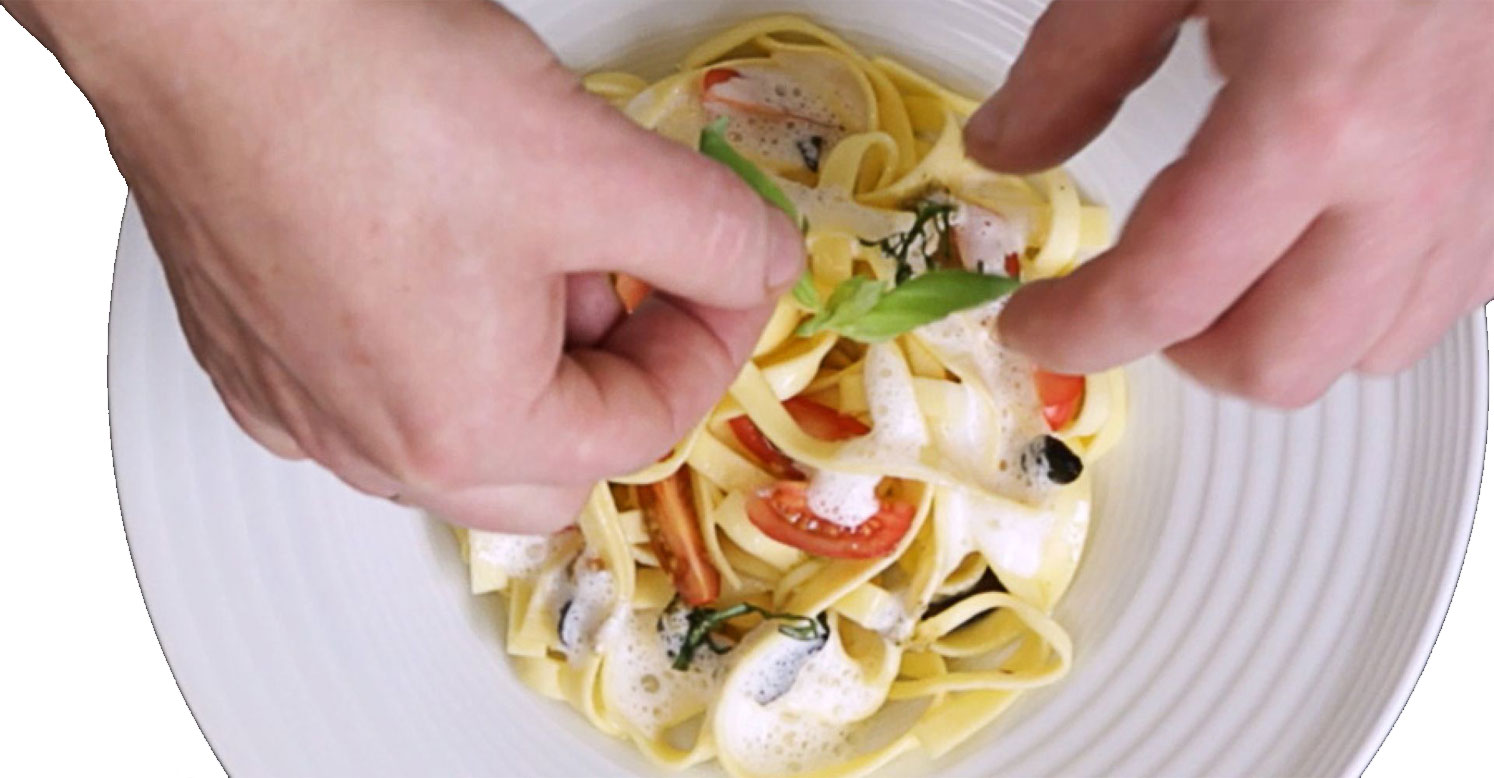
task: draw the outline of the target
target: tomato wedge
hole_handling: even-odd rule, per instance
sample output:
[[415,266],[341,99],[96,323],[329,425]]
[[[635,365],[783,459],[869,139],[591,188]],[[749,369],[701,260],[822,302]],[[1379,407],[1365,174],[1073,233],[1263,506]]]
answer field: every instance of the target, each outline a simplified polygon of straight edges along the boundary
[[910,529],[915,507],[902,501],[883,500],[878,512],[853,530],[823,519],[811,512],[807,504],[807,484],[801,481],[782,481],[752,497],[747,504],[748,519],[763,533],[774,540],[818,556],[843,559],[870,559],[883,557],[892,552]]
[[729,68],[712,68],[704,73],[702,84],[703,91],[710,91],[713,87],[730,80],[740,77],[741,74],[737,71]]
[[619,273],[614,280],[614,288],[627,313],[631,313],[641,304],[643,300],[652,290],[651,286],[645,282],[632,276]]
[[773,477],[784,480],[803,480],[807,477],[798,468],[793,461],[768,439],[748,416],[744,415],[729,420],[728,425],[737,439],[764,467]]
[[840,441],[870,433],[870,427],[855,418],[812,400],[802,397],[793,397],[783,402],[785,408],[803,430],[808,434],[819,439],[829,441]]
[[1085,382],[1084,376],[1057,374],[1039,369],[1033,373],[1037,392],[1043,407],[1043,415],[1050,429],[1056,431],[1067,425],[1076,417],[1084,396]]
[[[721,105],[739,112],[777,120],[795,120],[824,127],[830,127],[825,122],[799,114],[768,102],[771,98],[761,90],[754,91],[754,86],[761,86],[761,78],[755,84],[750,75],[745,76],[739,71],[729,68],[712,68],[704,73],[702,79],[702,101]],[[745,84],[733,89],[721,90],[716,88],[740,78],[748,79]]]
[[[784,401],[785,408],[807,434],[826,441],[839,441],[866,434],[871,430],[868,426],[853,417],[806,398],[797,397]],[[729,420],[728,425],[737,439],[764,467],[769,473],[780,480],[801,481],[807,478],[792,460],[767,438],[749,417],[743,415]]]
[[693,607],[714,601],[720,595],[720,576],[709,559],[697,517],[691,492],[688,469],[682,468],[662,481],[638,487],[637,495],[653,550],[663,568],[671,577],[682,600]]

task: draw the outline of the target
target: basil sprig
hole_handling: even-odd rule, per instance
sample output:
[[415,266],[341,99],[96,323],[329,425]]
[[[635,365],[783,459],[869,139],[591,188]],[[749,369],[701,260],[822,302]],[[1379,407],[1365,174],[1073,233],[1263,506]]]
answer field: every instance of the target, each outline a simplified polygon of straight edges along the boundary
[[764,199],[781,210],[803,229],[807,229],[807,225],[802,219],[793,203],[771,177],[732,147],[725,134],[728,122],[727,117],[721,117],[702,129],[699,139],[699,152],[727,166]]
[[718,654],[726,653],[731,647],[717,644],[711,634],[730,620],[753,612],[768,620],[784,621],[778,628],[780,634],[803,641],[817,641],[826,639],[829,633],[828,626],[820,620],[811,617],[786,613],[775,613],[749,603],[740,603],[724,609],[694,608],[686,617],[688,627],[680,648],[673,660],[672,667],[678,671],[687,671],[698,650],[705,647]]
[[[1006,296],[1020,285],[1015,279],[959,270],[933,270],[907,278],[907,255],[926,223],[932,222],[940,233],[938,252],[948,240],[948,206],[934,205],[920,209],[915,227],[894,244],[892,237],[876,244],[891,252],[899,267],[897,286],[891,289],[870,278],[854,276],[841,283],[826,301],[822,301],[807,269],[792,289],[792,297],[811,315],[796,330],[801,337],[828,330],[867,343],[885,341],[946,316]],[[809,226],[775,180],[732,147],[726,137],[727,118],[721,117],[701,130],[698,150],[727,166],[769,203],[779,208],[806,232]]]

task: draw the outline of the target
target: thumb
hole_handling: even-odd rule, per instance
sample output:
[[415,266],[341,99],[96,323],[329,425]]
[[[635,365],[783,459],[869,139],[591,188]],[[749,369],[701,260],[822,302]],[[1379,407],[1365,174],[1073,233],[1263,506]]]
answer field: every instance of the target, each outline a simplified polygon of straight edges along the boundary
[[701,305],[730,309],[755,308],[776,298],[796,280],[804,268],[804,236],[786,215],[765,201],[725,166],[616,117],[590,141],[596,155],[587,177],[590,189],[572,224],[588,224],[590,232],[605,231],[606,240],[589,242],[585,250],[574,252],[566,272],[621,272],[640,279],[659,290]]
[[1026,173],[1053,167],[1080,150],[1109,123],[1129,93],[1151,76],[1166,58],[1180,26],[1193,4],[1187,0],[1100,3],[1058,0],[1038,19],[1024,48],[1002,87],[968,122],[965,137],[970,156],[990,168],[1013,173]]
[[572,483],[615,476],[636,470],[661,456],[686,435],[719,400],[745,362],[773,310],[773,303],[738,310],[700,306],[666,294],[653,294],[594,347],[573,349],[566,354],[550,383],[528,414],[530,428],[553,440],[568,437],[568,445],[532,447],[531,474],[552,483]]

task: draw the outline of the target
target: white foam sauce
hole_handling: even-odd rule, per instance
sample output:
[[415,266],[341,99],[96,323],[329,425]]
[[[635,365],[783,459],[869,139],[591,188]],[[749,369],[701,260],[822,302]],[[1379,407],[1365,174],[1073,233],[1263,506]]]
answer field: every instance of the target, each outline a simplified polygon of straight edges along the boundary
[[798,118],[806,123],[832,127],[839,126],[838,118],[819,89],[812,86],[798,73],[790,71],[776,63],[731,67],[739,76],[713,85],[709,91],[709,97],[735,104],[757,106],[766,111],[772,111]]
[[817,168],[838,142],[848,135],[864,131],[869,106],[854,73],[840,60],[830,55],[804,52],[776,52],[769,61],[728,66],[739,75],[712,85],[702,104],[709,118],[724,116],[730,120],[726,138],[742,153],[778,170]]
[[807,491],[807,503],[810,510],[820,518],[843,527],[854,529],[875,515],[881,507],[875,490],[882,476],[844,473],[827,470],[819,470],[814,473]]
[[[881,343],[868,347],[864,364],[864,384],[873,424],[870,434],[846,444],[844,456],[876,463],[917,461],[923,448],[929,442],[929,432],[916,398],[909,370],[893,344]],[[808,505],[819,516],[842,526],[855,528],[876,514],[880,505],[875,491],[881,477],[820,470],[812,476],[807,493]]]
[[793,181],[778,179],[777,183],[804,218],[812,225],[825,232],[843,232],[868,241],[877,241],[910,230],[916,217],[908,212],[869,207],[856,202],[841,189],[810,187]]
[[468,536],[471,557],[475,560],[491,566],[509,577],[526,578],[536,575],[545,561],[561,541],[561,536],[526,535],[499,533],[471,530]]
[[633,727],[652,737],[660,737],[665,730],[703,711],[715,696],[723,678],[723,658],[706,648],[696,652],[688,671],[673,670],[668,652],[671,646],[659,633],[656,626],[661,612],[657,609],[627,611],[608,642],[606,658],[602,668],[601,680],[609,706]]
[[1030,504],[1041,503],[1054,489],[1046,479],[1035,479],[1020,466],[1021,452],[1035,438],[1047,432],[1033,381],[1031,363],[1022,356],[1001,346],[995,335],[994,322],[1000,309],[999,301],[920,327],[916,332],[921,339],[947,359],[955,360],[972,374],[971,379],[992,397],[989,404],[974,391],[969,392],[960,425],[944,423],[935,430],[941,455],[970,478],[990,490]]
[[1005,274],[1005,258],[1012,253],[1020,254],[1026,249],[1027,233],[1025,219],[1019,217],[1011,218],[960,200],[950,222],[964,267],[971,270],[981,269],[990,274]]
[[1019,505],[979,498],[962,489],[947,490],[940,512],[947,532],[955,537],[951,565],[971,551],[980,551],[993,565],[1012,575],[1038,576],[1047,560],[1050,540],[1059,539],[1070,555],[1080,552],[1089,509],[1087,500],[1076,501],[1044,477],[1038,477],[1021,466],[1021,452],[1037,437],[1047,433],[1032,378],[1032,365],[1022,356],[1004,349],[995,337],[994,320],[1001,307],[992,305],[952,316],[918,330],[919,337],[942,354],[958,360],[995,401],[988,404],[974,388],[968,388],[961,412],[951,415],[961,420],[961,424],[940,424],[935,430],[936,444],[945,461],[991,492],[1009,497]]
[[766,623],[749,635],[742,648],[744,659],[730,670],[714,716],[718,747],[734,762],[757,774],[789,774],[822,767],[852,757],[852,725],[874,714],[885,700],[886,688],[870,685],[861,667],[845,653],[838,635],[833,633],[823,648],[805,657],[811,644],[777,634],[775,626]]
[[1028,577],[1038,574],[1042,566],[1047,540],[1055,518],[1051,512],[1024,513],[1010,510],[998,503],[973,498],[966,490],[951,490],[945,495],[944,515],[952,525],[960,528],[958,535],[962,540],[957,558],[977,549],[994,565],[1002,570]]
[[601,646],[621,607],[617,593],[615,577],[605,567],[601,557],[583,552],[566,564],[557,564],[545,571],[535,581],[534,597],[555,626],[560,642],[559,648],[573,663],[591,654],[601,652]]
[[601,559],[594,557],[584,557],[577,560],[574,567],[570,605],[566,613],[565,626],[569,627],[579,639],[564,649],[573,660],[588,653],[601,650],[603,629],[617,610],[617,595],[615,577],[599,563]]
[[916,620],[908,608],[905,594],[894,593],[893,597],[881,601],[875,611],[868,615],[866,622],[861,625],[871,631],[876,632],[889,641],[895,644],[901,644],[911,635],[916,626]]

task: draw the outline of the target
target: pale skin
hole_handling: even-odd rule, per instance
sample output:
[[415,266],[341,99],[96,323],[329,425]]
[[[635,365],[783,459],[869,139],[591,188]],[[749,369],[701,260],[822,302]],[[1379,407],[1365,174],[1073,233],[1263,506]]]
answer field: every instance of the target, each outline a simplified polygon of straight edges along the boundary
[[[188,343],[240,426],[278,456],[314,459],[359,490],[418,506],[471,526],[507,531],[551,531],[569,523],[593,481],[641,467],[667,451],[720,396],[750,351],[774,303],[803,266],[798,230],[718,165],[642,131],[589,95],[522,24],[484,0],[425,3],[56,3],[7,0],[5,7],[55,52],[96,108],[161,257]],[[1215,62],[1228,83],[1185,156],[1154,181],[1114,248],[1065,279],[1033,285],[1013,298],[1001,321],[1002,338],[1050,369],[1084,373],[1161,350],[1203,383],[1274,405],[1304,405],[1346,371],[1393,372],[1413,363],[1462,314],[1494,294],[1494,47],[1494,3],[1059,3],[1043,18],[1006,84],[967,128],[971,154],[993,168],[1016,172],[1056,165],[1086,144],[1162,60],[1179,23],[1190,14],[1207,19]],[[625,318],[606,280],[612,271],[637,275],[662,290]]]

